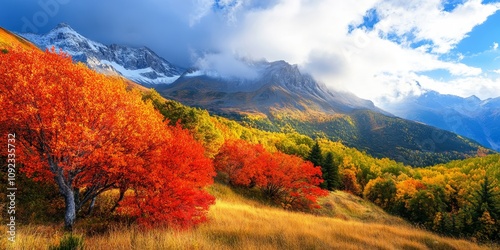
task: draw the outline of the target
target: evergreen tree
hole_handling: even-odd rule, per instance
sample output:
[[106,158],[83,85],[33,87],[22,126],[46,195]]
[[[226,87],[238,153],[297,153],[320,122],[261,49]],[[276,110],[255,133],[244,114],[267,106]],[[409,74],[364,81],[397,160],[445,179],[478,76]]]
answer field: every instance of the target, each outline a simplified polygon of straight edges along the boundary
[[320,186],[322,187],[320,188],[326,189],[328,186],[327,178],[328,174],[328,171],[321,165],[325,165],[323,163],[323,158],[320,146],[319,145],[318,141],[317,140],[311,149],[311,150],[307,158],[307,160],[311,162],[316,166],[320,166],[321,168],[322,173],[322,177],[324,181]]
[[473,202],[473,206],[474,236],[481,240],[487,240],[500,241],[499,233],[500,235],[500,202],[500,194],[495,191],[495,184],[491,182],[487,175],[481,185],[479,190],[476,191],[475,201]]
[[339,172],[338,166],[334,161],[334,157],[332,152],[328,152],[325,158],[323,165],[326,170],[328,175],[327,175],[326,179],[327,183],[327,188],[330,190],[336,190],[340,188],[341,186],[341,180]]
[[500,206],[499,202],[500,194],[495,191],[495,186],[486,175],[481,185],[479,190],[476,191],[475,201],[473,202],[474,208],[474,218],[480,218],[484,212],[488,211],[492,219],[496,220],[500,220]]

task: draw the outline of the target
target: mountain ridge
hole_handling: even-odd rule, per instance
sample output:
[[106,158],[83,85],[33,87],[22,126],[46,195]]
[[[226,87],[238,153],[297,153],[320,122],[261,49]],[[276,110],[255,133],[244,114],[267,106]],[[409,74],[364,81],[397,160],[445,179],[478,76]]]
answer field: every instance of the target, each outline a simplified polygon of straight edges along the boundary
[[364,100],[349,93],[342,93],[328,89],[325,85],[314,80],[310,75],[301,73],[296,65],[291,65],[282,60],[273,62],[259,62],[251,66],[253,70],[258,71],[258,76],[252,79],[236,78],[231,78],[211,75],[199,70],[183,75],[171,85],[165,86],[154,86],[164,95],[170,98],[196,106],[201,103],[206,108],[213,110],[228,110],[237,107],[246,112],[254,112],[269,115],[270,108],[284,109],[288,108],[295,112],[317,111],[332,114],[349,112],[356,109],[368,109],[388,114],[377,107],[370,100]]
[[107,45],[88,39],[77,32],[65,23],[61,23],[44,35],[40,35],[31,33],[24,33],[18,34],[31,41],[43,50],[48,49],[54,46],[56,50],[61,49],[72,56],[74,61],[85,63],[90,68],[102,73],[114,75],[121,75],[129,79],[142,84],[159,84],[170,83],[176,80],[182,73],[183,69],[172,64],[159,56],[153,51],[145,46],[137,48],[114,44]]
[[[74,61],[83,62],[93,69],[102,73],[114,75],[118,74],[143,85],[151,86],[177,83],[178,86],[182,80],[204,76],[210,78],[215,78],[205,72],[200,74],[200,71],[190,72],[172,64],[147,47],[134,48],[117,44],[105,45],[82,36],[68,25],[61,23],[44,35],[25,33],[19,34],[32,42],[42,49],[47,49],[53,46],[57,49],[61,49],[72,56]],[[296,65],[291,65],[284,61],[266,62],[250,62],[254,66],[253,70],[260,71],[261,79],[267,79],[267,81],[242,80],[232,81],[224,81],[216,80],[223,83],[224,92],[231,91],[232,87],[241,96],[250,90],[260,88],[271,80],[279,85],[262,90],[258,97],[244,97],[246,98],[264,100],[277,93],[283,93],[283,100],[287,99],[292,103],[294,98],[301,100],[290,107],[300,110],[307,110],[310,106],[319,111],[328,113],[347,112],[356,109],[368,109],[385,112],[375,106],[371,101],[361,99],[350,93],[336,92],[317,82],[309,75],[301,73]],[[295,93],[307,94],[307,98],[302,98]],[[314,101],[308,103],[308,99]],[[260,106],[259,111],[264,110]]]
[[[232,87],[238,86],[237,82],[245,80],[239,79],[218,77],[192,72],[188,75],[182,76],[172,85],[154,86],[162,95],[190,106],[205,108],[216,114],[240,121],[249,126],[276,132],[291,129],[303,134],[317,138],[324,137],[364,151],[376,157],[388,157],[413,166],[425,166],[475,156],[480,148],[476,142],[446,131],[420,123],[396,117],[386,112],[380,112],[371,102],[363,103],[361,99],[346,99],[352,103],[336,99],[341,94],[323,89],[322,85],[306,74],[302,74],[297,67],[282,61],[268,63],[258,78],[253,80],[256,84],[254,89],[226,89],[233,82]],[[296,86],[306,86],[301,89]]]
[[482,100],[475,96],[463,97],[441,94],[435,91],[427,91],[419,96],[413,96],[399,102],[384,105],[385,109],[400,117],[420,122],[456,133],[469,138],[476,140],[484,146],[496,150],[500,150],[500,134],[499,130],[500,118],[500,97]]

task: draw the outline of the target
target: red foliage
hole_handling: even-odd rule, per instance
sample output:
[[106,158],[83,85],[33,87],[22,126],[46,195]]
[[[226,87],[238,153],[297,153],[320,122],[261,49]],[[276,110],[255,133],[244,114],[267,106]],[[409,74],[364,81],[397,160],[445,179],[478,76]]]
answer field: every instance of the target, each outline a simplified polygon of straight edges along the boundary
[[266,196],[280,203],[285,207],[300,210],[317,208],[317,197],[327,195],[326,191],[320,189],[318,186],[322,181],[321,177],[321,169],[318,167],[314,167],[312,163],[306,162],[298,157],[285,154],[280,152],[272,153],[265,151],[261,145],[253,145],[240,139],[236,141],[228,141],[221,147],[220,152],[216,157],[215,165],[220,174],[226,175],[230,183],[234,185],[249,187],[255,186],[261,189]]
[[214,197],[204,191],[203,187],[212,183],[214,174],[212,161],[204,156],[204,149],[201,143],[195,141],[189,131],[182,129],[180,125],[171,128],[171,133],[161,150],[161,159],[154,165],[150,165],[147,174],[156,178],[136,179],[130,183],[134,191],[134,195],[126,198],[122,203],[122,208],[118,211],[138,216],[141,224],[151,226],[165,223],[183,228],[202,222],[206,220],[206,212],[211,204],[215,202]]
[[329,194],[317,186],[324,181],[318,176],[321,176],[321,168],[314,166],[311,162],[307,162],[296,156],[289,155],[279,152],[271,154],[263,155],[258,158],[262,168],[263,178],[257,178],[261,181],[258,184],[266,195],[281,202],[284,207],[289,207],[296,210],[302,210],[314,208],[318,208],[317,197]]
[[256,144],[254,145],[242,140],[227,140],[221,148],[215,158],[215,167],[217,171],[225,177],[227,182],[234,186],[241,186],[252,187],[256,185],[256,179],[261,177],[261,167],[257,161],[260,156],[267,153],[262,145]]
[[[30,176],[43,181],[56,181],[68,207],[65,214],[66,225],[71,229],[79,209],[94,197],[109,189],[133,190],[137,198],[122,203],[126,210],[140,217],[140,222],[149,225],[165,223],[178,225],[182,227],[203,221],[209,205],[215,200],[202,188],[211,183],[214,173],[211,161],[204,157],[204,148],[190,136],[188,132],[178,127],[172,127],[163,122],[163,117],[149,104],[144,104],[138,91],[127,91],[124,82],[118,78],[110,78],[92,71],[82,64],[73,64],[69,56],[58,54],[54,51],[44,52],[15,48],[4,54],[0,54],[0,134],[15,133],[19,142],[16,149],[18,160],[24,164],[21,170]],[[76,200],[75,192],[81,193]]]

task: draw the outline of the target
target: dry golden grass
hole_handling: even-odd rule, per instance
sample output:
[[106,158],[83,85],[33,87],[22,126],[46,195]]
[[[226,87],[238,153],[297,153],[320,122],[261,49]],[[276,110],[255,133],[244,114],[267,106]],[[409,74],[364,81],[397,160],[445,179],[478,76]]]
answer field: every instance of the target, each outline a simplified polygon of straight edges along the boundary
[[0,49],[7,49],[12,47],[13,46],[19,46],[30,49],[38,49],[37,47],[25,39],[10,32],[0,27]]
[[[377,209],[356,207],[354,203],[362,204],[364,202],[343,193],[336,194],[340,197],[345,196],[346,204],[354,206],[353,211],[343,219],[325,216],[291,212],[265,205],[260,202],[246,198],[236,194],[226,186],[216,184],[210,189],[217,197],[217,204],[212,207],[209,214],[211,221],[191,230],[185,231],[178,231],[167,229],[159,229],[147,231],[142,231],[134,227],[116,226],[107,232],[98,235],[84,236],[85,249],[110,249],[114,250],[125,249],[469,249],[488,249],[467,241],[440,237],[428,232],[416,229],[404,223],[398,224],[399,219],[386,215],[378,215],[365,219],[357,217],[366,213],[378,213]],[[62,235],[61,231],[49,226],[25,226],[19,229],[16,243],[12,245],[8,244],[5,239],[0,240],[0,248],[9,247],[6,249],[46,249],[51,245],[56,244]],[[335,200],[336,196],[325,199],[329,202]]]
[[411,225],[401,218],[389,215],[379,207],[357,196],[352,195],[348,193],[339,191],[330,192],[330,195],[324,198],[320,199],[319,203],[320,203],[322,207],[318,212],[319,215],[342,219],[346,220],[350,220],[391,225],[403,225],[407,226]]

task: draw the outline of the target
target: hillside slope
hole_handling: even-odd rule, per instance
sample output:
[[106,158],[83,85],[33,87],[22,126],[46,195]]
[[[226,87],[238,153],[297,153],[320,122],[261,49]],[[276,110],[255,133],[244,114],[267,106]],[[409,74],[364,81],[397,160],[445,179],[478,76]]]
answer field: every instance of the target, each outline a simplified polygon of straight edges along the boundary
[[[420,123],[386,115],[368,110],[357,110],[346,114],[325,116],[320,119],[304,119],[295,115],[289,115],[283,112],[276,111],[272,117],[226,114],[225,116],[238,120],[246,125],[269,131],[286,131],[291,129],[299,133],[313,137],[327,138],[333,141],[338,141],[346,145],[368,153],[373,157],[382,158],[386,157],[411,166],[428,166],[455,160],[476,156],[478,151],[481,147],[477,142],[450,132]],[[484,152],[493,153],[490,149]]]
[[[210,192],[216,196],[217,202],[211,209],[209,215],[210,221],[190,231],[177,231],[166,229],[158,229],[144,232],[135,227],[113,226],[111,230],[101,234],[84,236],[85,249],[249,249],[468,249],[488,249],[466,241],[442,237],[409,226],[397,218],[385,214],[374,206],[344,193],[334,193],[328,199],[343,203],[343,210],[337,209],[333,218],[325,215],[316,215],[292,212],[266,205],[254,199],[250,199],[222,184],[216,184],[210,188]],[[19,237],[12,249],[44,249],[56,243],[62,234],[55,227],[30,226],[21,228],[18,232]],[[371,213],[371,218],[362,216]],[[0,242],[5,242],[4,237]]]
[[0,27],[0,49],[4,50],[10,48],[14,46],[20,46],[24,48],[31,49],[38,49],[37,47],[27,40],[19,36],[18,36],[11,32]]
[[379,109],[369,101],[358,98],[351,94],[331,90],[308,75],[300,71],[298,67],[283,61],[275,62],[260,62],[250,66],[257,72],[257,77],[253,79],[217,76],[197,71],[185,74],[172,84],[154,86],[162,95],[170,99],[176,100],[186,105],[207,109],[213,113],[243,122],[247,125],[265,130],[278,132],[290,128],[300,133],[313,137],[325,137],[331,140],[338,141],[366,152],[375,157],[387,157],[414,166],[425,166],[475,156],[481,145],[474,141],[440,129],[420,123],[395,117]]

